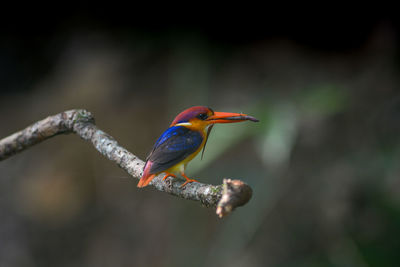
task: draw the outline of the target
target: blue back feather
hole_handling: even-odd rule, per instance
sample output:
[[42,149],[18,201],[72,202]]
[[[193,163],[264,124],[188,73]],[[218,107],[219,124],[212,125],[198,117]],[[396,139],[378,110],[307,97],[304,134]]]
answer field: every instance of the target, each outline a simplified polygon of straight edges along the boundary
[[147,159],[153,162],[151,169],[151,173],[157,173],[165,170],[184,160],[185,158],[189,156],[197,150],[203,141],[203,137],[200,132],[194,131],[182,126],[174,126],[169,128],[159,137],[154,146],[153,150]]

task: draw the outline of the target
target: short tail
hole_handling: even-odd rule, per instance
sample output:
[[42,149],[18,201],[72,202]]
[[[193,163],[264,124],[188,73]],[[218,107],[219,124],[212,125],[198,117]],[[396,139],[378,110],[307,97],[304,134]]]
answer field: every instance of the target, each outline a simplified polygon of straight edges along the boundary
[[151,161],[147,161],[145,166],[144,169],[143,174],[137,185],[137,187],[141,188],[146,186],[153,180],[156,175],[157,174],[151,174],[150,171],[152,163]]
[[152,180],[156,175],[154,174],[152,174],[146,177],[143,176],[139,181],[137,185],[137,187],[141,188],[147,186]]

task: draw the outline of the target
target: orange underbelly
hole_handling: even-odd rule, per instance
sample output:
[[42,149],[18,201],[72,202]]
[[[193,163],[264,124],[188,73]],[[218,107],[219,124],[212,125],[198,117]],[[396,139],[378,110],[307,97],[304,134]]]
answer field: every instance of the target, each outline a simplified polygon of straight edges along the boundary
[[200,152],[203,147],[205,143],[206,138],[203,138],[203,140],[201,144],[197,150],[182,161],[166,170],[165,172],[175,173],[179,174],[185,170],[187,164]]

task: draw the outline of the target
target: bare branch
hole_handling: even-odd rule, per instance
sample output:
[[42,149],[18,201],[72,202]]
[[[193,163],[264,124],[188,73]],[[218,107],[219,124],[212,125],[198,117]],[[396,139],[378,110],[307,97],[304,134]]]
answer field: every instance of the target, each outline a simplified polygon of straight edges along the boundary
[[[95,126],[93,115],[85,110],[78,109],[63,112],[46,118],[33,124],[25,129],[0,140],[0,160],[3,160],[40,142],[59,134],[75,133],[85,140],[91,142],[98,151],[110,160],[115,162],[133,177],[140,179],[144,165],[143,161],[119,145],[115,139]],[[224,179],[224,185],[212,185],[194,182],[189,184],[182,188],[180,187],[184,181],[179,179],[168,178],[165,182],[161,180],[164,175],[160,174],[150,184],[158,190],[183,198],[201,202],[206,207],[217,207],[217,213],[220,218],[228,214],[237,207],[247,203],[251,197],[251,188],[241,181],[237,180]]]
[[250,199],[252,195],[252,189],[248,185],[243,182],[239,180],[223,179],[223,190],[221,199],[218,203],[216,213],[221,218],[227,215],[231,212],[237,207],[246,204]]

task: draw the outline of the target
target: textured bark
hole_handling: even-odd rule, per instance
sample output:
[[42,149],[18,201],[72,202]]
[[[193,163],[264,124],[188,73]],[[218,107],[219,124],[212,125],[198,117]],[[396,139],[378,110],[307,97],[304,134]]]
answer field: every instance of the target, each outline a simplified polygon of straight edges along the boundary
[[222,196],[218,203],[216,213],[221,218],[227,215],[231,212],[237,207],[246,204],[250,199],[252,195],[252,189],[246,184],[239,180],[223,179],[223,187]]
[[[142,172],[145,163],[137,157],[119,145],[115,139],[95,126],[93,115],[89,111],[76,109],[63,112],[46,118],[33,124],[25,129],[0,140],[0,160],[3,160],[40,142],[59,134],[74,133],[78,135],[83,139],[93,144],[96,149],[108,159],[115,162],[133,177],[140,179]],[[220,218],[227,215],[237,207],[246,204],[251,197],[251,188],[241,181],[237,180],[224,179],[224,185],[212,185],[194,182],[188,184],[182,188],[183,180],[169,178],[165,181],[162,181],[163,174],[160,174],[149,184],[159,190],[183,198],[201,202],[206,207],[217,207],[217,213]]]

